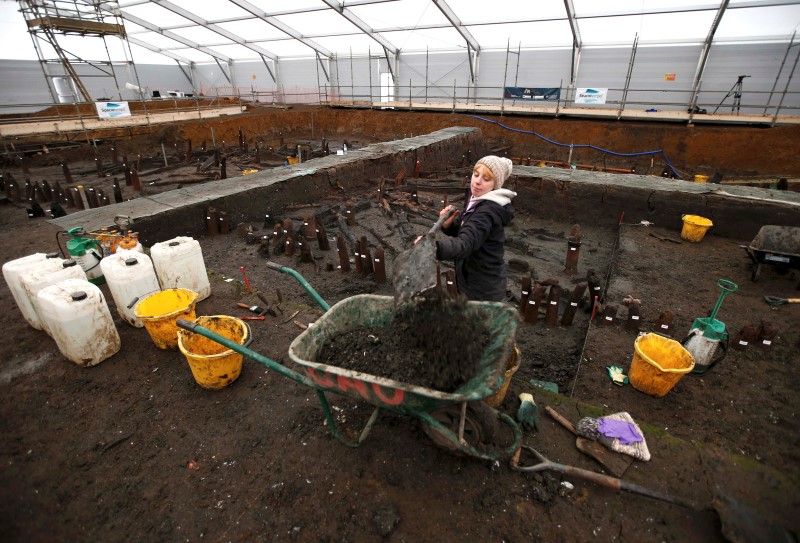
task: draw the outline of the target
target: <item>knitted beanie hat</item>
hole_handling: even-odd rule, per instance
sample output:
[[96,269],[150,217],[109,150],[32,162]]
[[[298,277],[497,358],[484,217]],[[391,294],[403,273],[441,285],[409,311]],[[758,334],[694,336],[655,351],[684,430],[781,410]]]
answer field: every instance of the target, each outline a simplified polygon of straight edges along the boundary
[[483,164],[491,171],[494,178],[495,190],[501,188],[512,172],[513,163],[510,159],[493,155],[489,155],[478,160],[477,164]]

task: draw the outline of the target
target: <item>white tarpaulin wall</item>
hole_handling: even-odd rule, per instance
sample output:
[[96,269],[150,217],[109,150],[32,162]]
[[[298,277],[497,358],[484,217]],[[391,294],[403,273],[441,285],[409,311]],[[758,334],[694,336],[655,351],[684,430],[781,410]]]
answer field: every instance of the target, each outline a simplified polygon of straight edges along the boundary
[[[562,87],[562,97],[572,99],[576,88],[608,88],[608,102],[624,102],[631,108],[684,109],[693,102],[699,107],[731,109],[725,98],[740,75],[745,75],[740,99],[743,111],[761,112],[766,104],[790,111],[800,105],[798,77],[793,76],[800,48],[794,42],[800,19],[800,2],[783,0],[732,0],[702,4],[685,0],[539,0],[532,2],[493,0],[490,4],[468,0],[308,0],[214,0],[133,0],[101,4],[108,15],[123,19],[128,41],[105,38],[109,56],[121,64],[114,68],[123,89],[109,88],[108,82],[84,81],[98,97],[121,100],[140,98],[123,84],[131,79],[130,59],[137,68],[138,87],[152,89],[179,88],[187,92],[259,94],[266,100],[277,95],[297,97],[301,103],[331,100],[381,100],[381,73],[391,74],[396,99],[418,101],[501,102],[503,86]],[[0,40],[6,42],[0,62],[5,70],[16,60],[35,61],[38,57],[20,10],[27,2],[0,2]],[[0,82],[0,103],[36,102],[29,86],[37,84],[35,70],[21,70],[32,78]],[[81,59],[98,54],[93,38],[66,34],[63,48]],[[56,52],[40,41],[41,56],[54,59]],[[93,2],[64,0],[91,11]],[[40,101],[50,101],[45,91]]]

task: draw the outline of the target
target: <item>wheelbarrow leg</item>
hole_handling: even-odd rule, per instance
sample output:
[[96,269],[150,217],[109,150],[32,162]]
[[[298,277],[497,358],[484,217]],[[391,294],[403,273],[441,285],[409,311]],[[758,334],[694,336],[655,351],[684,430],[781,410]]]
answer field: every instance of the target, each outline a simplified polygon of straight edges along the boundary
[[377,420],[379,414],[380,408],[376,407],[373,411],[367,423],[360,433],[357,441],[348,440],[341,432],[336,424],[326,397],[323,390],[317,389],[317,394],[323,410],[328,425],[332,434],[337,440],[346,445],[353,448],[357,448],[367,437]]

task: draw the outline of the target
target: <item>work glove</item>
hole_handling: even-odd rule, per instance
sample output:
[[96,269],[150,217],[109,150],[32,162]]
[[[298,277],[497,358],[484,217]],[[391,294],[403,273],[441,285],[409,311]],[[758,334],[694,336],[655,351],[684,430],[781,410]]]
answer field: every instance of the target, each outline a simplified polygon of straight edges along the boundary
[[521,403],[516,415],[517,419],[526,430],[538,430],[538,425],[540,413],[538,405],[536,405],[531,394],[527,393],[521,393],[519,396]]
[[623,369],[618,366],[607,366],[606,369],[614,384],[620,386],[622,386],[628,383],[628,377],[623,373]]

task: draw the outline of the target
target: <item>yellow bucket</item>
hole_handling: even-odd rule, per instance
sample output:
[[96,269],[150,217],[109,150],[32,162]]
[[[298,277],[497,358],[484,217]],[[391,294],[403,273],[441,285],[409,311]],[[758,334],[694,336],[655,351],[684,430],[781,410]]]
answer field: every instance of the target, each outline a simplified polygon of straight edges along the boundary
[[713,224],[712,220],[696,215],[682,215],[683,225],[681,233],[681,238],[687,241],[694,242],[696,243],[701,241],[707,231]]
[[634,344],[635,350],[628,377],[631,385],[638,390],[656,397],[663,397],[672,389],[683,376],[694,369],[695,363],[692,354],[676,341],[654,333],[637,336]]
[[[195,380],[203,388],[214,390],[220,389],[230,384],[238,378],[241,371],[243,356],[228,348],[202,335],[181,329],[178,333],[178,345],[181,352],[186,357]],[[248,325],[243,321],[231,316],[200,316],[194,322],[224,337],[246,347],[251,342],[252,336]]]
[[150,294],[138,302],[133,309],[135,316],[141,320],[154,343],[161,349],[175,349],[178,345],[177,333],[178,329],[176,322],[180,318],[195,320],[195,306],[198,294],[192,290],[176,288],[164,290]]
[[516,373],[520,366],[521,360],[520,351],[515,342],[514,349],[510,357],[504,376],[504,380],[498,392],[484,399],[485,403],[494,408],[499,406],[503,402],[511,382],[512,377]]
[[700,183],[704,183],[708,182],[709,178],[709,176],[696,174],[694,177],[694,182]]

